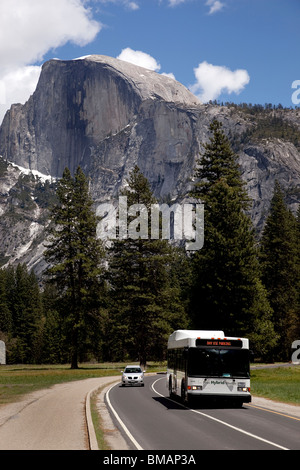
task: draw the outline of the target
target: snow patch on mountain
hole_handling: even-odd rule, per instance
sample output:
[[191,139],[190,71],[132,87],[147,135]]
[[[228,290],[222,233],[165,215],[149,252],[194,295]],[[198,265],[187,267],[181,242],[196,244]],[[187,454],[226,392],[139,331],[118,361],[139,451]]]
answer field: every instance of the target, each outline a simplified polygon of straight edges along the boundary
[[47,181],[52,182],[56,180],[57,179],[50,175],[46,175],[36,170],[32,170],[27,168],[25,168],[12,162],[8,161],[9,164],[16,168],[20,170],[22,174],[28,175],[32,175],[37,179],[38,179],[43,183],[45,183]]

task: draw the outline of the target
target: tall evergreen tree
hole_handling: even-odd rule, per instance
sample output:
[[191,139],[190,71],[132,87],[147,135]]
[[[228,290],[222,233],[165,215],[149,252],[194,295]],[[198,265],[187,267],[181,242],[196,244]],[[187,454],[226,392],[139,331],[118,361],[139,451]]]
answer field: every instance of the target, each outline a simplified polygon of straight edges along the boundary
[[[210,129],[213,134],[209,142],[204,145],[204,152],[199,161],[199,167],[196,171],[196,176],[199,180],[195,185],[192,195],[204,202],[205,214],[204,247],[193,256],[194,271],[194,292],[192,300],[192,307],[195,327],[202,329],[223,329],[227,335],[247,335],[252,341],[252,347],[262,354],[270,347],[274,339],[271,317],[271,310],[266,298],[266,294],[260,280],[260,275],[254,234],[250,219],[246,212],[249,207],[249,200],[240,173],[236,155],[232,151],[230,144],[219,122],[215,120],[211,123]],[[262,344],[259,340],[264,335],[263,350]]]
[[225,181],[228,186],[234,190],[235,198],[241,209],[246,210],[249,206],[250,201],[245,189],[245,185],[241,178],[237,155],[232,151],[229,140],[225,135],[220,122],[214,119],[210,126],[211,136],[208,143],[204,144],[204,152],[198,162],[199,166],[195,173],[195,177],[199,180],[195,183],[192,195],[203,200],[207,205],[210,200],[210,194],[215,184],[221,181]]
[[66,335],[64,329],[64,316],[61,307],[60,296],[54,284],[45,283],[42,295],[44,317],[43,334],[43,344],[42,363],[48,363],[52,364],[59,363],[65,363],[69,361],[68,344],[66,341]]
[[261,244],[260,256],[262,268],[262,276],[263,282],[267,289],[270,302],[274,312],[274,321],[275,329],[280,338],[276,352],[277,359],[288,360],[291,352],[291,345],[294,340],[298,338],[300,324],[299,297],[300,266],[299,261],[299,229],[297,226],[297,219],[286,206],[283,193],[277,180],[274,189],[274,193],[271,201],[270,212],[265,225],[262,237]]
[[52,225],[49,236],[49,242],[45,255],[45,259],[50,265],[48,272],[49,279],[54,282],[60,294],[60,301],[65,317],[66,334],[70,341],[71,353],[71,368],[78,368],[79,355],[86,340],[91,331],[91,325],[95,326],[98,320],[99,304],[99,298],[101,290],[101,276],[103,268],[102,263],[104,254],[102,245],[96,236],[97,218],[92,208],[93,202],[89,194],[88,183],[83,172],[79,166],[73,179],[70,172],[66,167],[62,178],[59,182],[57,191],[58,203],[53,208],[51,217]]
[[[151,239],[150,226],[150,208],[156,201],[152,194],[148,181],[142,174],[137,166],[130,174],[128,189],[123,192],[127,199],[128,208],[135,204],[142,204],[147,208],[149,229],[147,238],[129,238],[115,241],[111,251],[110,266],[109,270],[113,301],[111,309],[113,313],[113,344],[119,336],[119,353],[139,360],[143,366],[150,359],[162,359],[170,332],[179,327],[184,328],[187,324],[187,319],[180,295],[180,285],[170,277],[175,254],[167,240]],[[134,224],[139,217],[135,214],[128,218],[128,224]]]
[[6,274],[5,270],[1,269],[0,272],[0,332],[4,333],[8,333],[11,332],[12,326],[12,316],[8,304],[6,286]]
[[12,324],[9,337],[8,358],[9,362],[34,363],[39,363],[40,343],[40,333],[42,322],[42,316],[43,312],[39,287],[37,278],[33,272],[28,273],[26,265],[20,264],[15,268],[11,267],[6,270],[6,282],[7,304],[11,314]]

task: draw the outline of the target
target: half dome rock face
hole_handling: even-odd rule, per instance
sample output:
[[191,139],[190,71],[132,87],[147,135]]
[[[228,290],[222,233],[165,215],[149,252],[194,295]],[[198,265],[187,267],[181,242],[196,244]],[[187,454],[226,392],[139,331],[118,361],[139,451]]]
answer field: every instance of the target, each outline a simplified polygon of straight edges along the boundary
[[[298,208],[300,189],[300,111],[284,109],[262,110],[254,114],[251,108],[202,104],[182,85],[173,79],[120,60],[96,55],[70,61],[51,60],[44,64],[36,90],[24,105],[16,104],[7,112],[0,129],[0,264],[22,262],[39,273],[45,268],[43,259],[45,222],[48,218],[49,205],[55,189],[52,178],[60,177],[67,166],[73,173],[80,165],[89,179],[91,196],[96,204],[117,199],[133,167],[137,165],[148,180],[155,197],[162,203],[182,202],[189,196],[199,155],[203,152],[203,144],[210,139],[209,126],[213,119],[218,119],[238,155],[242,175],[252,202],[251,216],[255,227],[260,233],[268,212],[276,179],[284,190],[289,207],[295,212]],[[281,131],[286,130],[286,134],[278,133],[278,122],[282,122]],[[47,178],[49,184],[41,184]]]
[[[36,90],[26,103],[13,105],[6,115],[0,128],[0,154],[5,160],[23,168],[37,171],[41,174],[59,178],[67,166],[73,173],[80,164],[90,182],[90,190],[95,204],[117,198],[125,185],[132,168],[137,165],[148,180],[155,196],[160,202],[181,201],[190,194],[197,160],[210,136],[209,126],[214,118],[222,122],[224,131],[234,145],[239,157],[241,172],[253,203],[252,216],[255,226],[262,225],[268,210],[275,180],[279,181],[288,196],[288,202],[294,211],[298,206],[300,181],[300,160],[299,147],[295,142],[300,140],[300,110],[274,110],[268,114],[262,111],[254,119],[252,112],[233,106],[204,105],[183,85],[168,77],[124,61],[100,55],[93,55],[69,61],[51,60],[44,64]],[[295,140],[279,139],[273,121],[274,115],[288,129]],[[259,137],[257,131],[262,123],[269,129],[265,136]]]
[[164,75],[161,75],[151,70],[140,67],[128,62],[100,55],[92,55],[85,58],[84,60],[100,64],[107,69],[118,74],[131,85],[133,90],[139,95],[142,101],[149,99],[159,99],[189,106],[195,106],[200,104],[199,100],[186,88],[180,83]]
[[126,62],[104,56],[89,56],[83,59],[69,61],[51,60],[44,64],[36,90],[25,105],[13,105],[5,117],[0,132],[0,154],[9,160],[21,166],[57,177],[61,176],[65,167],[69,167],[72,172],[79,165],[89,171],[98,146],[107,138],[118,134],[128,126],[132,126],[141,109],[142,103],[149,101],[162,101],[190,107],[199,105],[198,99],[182,85],[174,80],[151,71]]

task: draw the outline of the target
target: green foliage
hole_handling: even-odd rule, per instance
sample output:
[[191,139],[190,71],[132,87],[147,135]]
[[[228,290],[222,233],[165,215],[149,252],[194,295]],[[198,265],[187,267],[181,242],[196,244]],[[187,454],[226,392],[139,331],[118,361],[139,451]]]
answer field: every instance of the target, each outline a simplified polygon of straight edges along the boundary
[[0,300],[1,304],[0,317],[0,330],[5,337],[7,344],[7,361],[10,363],[18,362],[25,363],[35,363],[39,362],[41,353],[40,346],[40,338],[39,334],[42,320],[42,307],[40,293],[37,279],[33,272],[28,273],[27,269],[25,265],[19,265],[15,268],[11,268],[0,270],[0,291],[2,294]]
[[274,325],[280,339],[276,353],[276,357],[285,360],[289,359],[291,351],[291,345],[294,340],[299,339],[300,329],[300,301],[299,303],[300,281],[299,236],[300,232],[296,217],[289,211],[284,201],[283,193],[278,182],[276,181],[269,215],[266,222],[261,241],[260,257],[262,269],[262,280],[267,289],[271,305],[274,311]]
[[88,191],[88,183],[82,170],[78,168],[74,178],[71,175],[69,169],[65,169],[63,176],[58,185],[57,194],[58,202],[52,210],[51,215],[52,222],[45,258],[50,265],[47,272],[49,281],[55,285],[60,297],[60,301],[65,317],[64,322],[66,334],[69,338],[71,346],[71,368],[78,368],[78,359],[81,348],[87,339],[89,331],[94,328],[98,321],[102,279],[101,281],[102,268],[101,263],[104,253],[101,243],[96,237],[97,219],[92,208],[93,202]]
[[54,183],[50,183],[47,179],[44,183],[40,181],[35,185],[34,191],[33,193],[34,199],[37,205],[42,208],[49,208],[55,204],[57,203],[56,192],[56,184]]
[[236,201],[242,209],[248,208],[249,199],[245,190],[244,184],[241,179],[237,157],[232,150],[229,141],[226,137],[222,129],[222,124],[215,119],[210,126],[210,130],[212,134],[208,143],[204,145],[204,152],[198,162],[199,166],[195,173],[195,178],[201,179],[195,183],[192,195],[202,200],[208,205],[211,199],[210,194],[216,184],[223,181],[234,191]]
[[8,164],[1,155],[0,157],[0,177],[1,177],[5,176],[7,172]]
[[243,133],[241,137],[241,143],[247,143],[250,141],[255,141],[260,140],[264,138],[270,139],[271,138],[276,138],[288,141],[293,143],[296,148],[300,149],[300,132],[298,128],[281,117],[279,116],[268,116],[258,119],[256,119],[255,124],[252,128]]
[[[226,102],[225,105],[231,112],[234,116],[240,115],[242,119],[247,121],[247,129],[241,133],[233,133],[229,130],[231,145],[234,150],[239,151],[245,145],[256,142],[260,142],[264,139],[280,139],[294,144],[298,150],[300,147],[300,132],[299,127],[296,123],[298,119],[298,111],[290,108],[283,108],[282,104],[274,105],[267,103],[264,105],[259,104],[243,103],[238,104]],[[220,105],[220,103],[215,102],[214,105]]]
[[251,371],[251,390],[254,395],[265,397],[269,399],[290,403],[296,405],[300,405],[300,366],[293,366],[291,367],[284,367],[268,368],[259,370],[259,369]]
[[[113,301],[110,306],[109,331],[107,336],[111,338],[111,344],[118,345],[118,354],[122,357],[128,356],[139,360],[144,366],[149,358],[160,359],[164,357],[168,335],[176,328],[184,328],[188,324],[181,297],[180,285],[175,281],[172,269],[176,252],[166,240],[152,240],[149,235],[148,239],[131,239],[117,240],[112,247],[109,262],[109,281],[111,288],[111,297]],[[128,189],[122,194],[128,197],[128,205],[137,204],[143,204],[149,209],[151,204],[155,202],[147,180],[140,172],[136,166],[130,175]],[[127,222],[132,223],[133,218]]]
[[10,192],[10,196],[17,202],[17,205],[22,209],[31,210],[35,208],[34,200],[33,202],[31,195],[32,187],[34,183],[34,176],[25,175],[21,174],[18,179],[17,183]]
[[[274,340],[271,318],[271,310],[266,297],[266,293],[260,282],[260,273],[253,230],[250,219],[245,211],[248,207],[248,198],[240,174],[236,156],[233,152],[219,122],[214,120],[211,125],[212,136],[209,143],[204,146],[204,153],[199,161],[199,166],[195,176],[200,180],[196,183],[192,195],[202,200],[205,206],[205,232],[203,249],[195,254],[193,258],[194,270],[194,287],[192,295],[192,307],[193,319],[195,327],[201,329],[223,329],[227,335],[244,335],[250,337],[253,349],[263,355],[266,349],[270,349]],[[260,350],[263,343],[265,350]]]
[[12,327],[12,313],[8,305],[7,288],[7,284],[6,273],[4,270],[0,270],[0,331],[3,333],[8,333],[11,331]]
[[[143,365],[150,360],[164,360],[168,335],[178,328],[223,329],[227,335],[246,335],[257,357],[266,360],[290,359],[292,341],[300,337],[300,282],[299,263],[300,207],[296,218],[286,207],[281,189],[277,183],[259,251],[250,220],[247,214],[249,202],[240,174],[236,156],[232,150],[219,122],[213,121],[211,125],[212,138],[205,146],[196,173],[197,180],[192,195],[205,204],[205,237],[203,249],[191,255],[161,239],[151,239],[151,204],[156,203],[148,181],[136,166],[131,173],[127,188],[121,195],[127,196],[128,208],[134,204],[144,204],[148,211],[148,239],[117,239],[106,252],[96,236],[96,226],[98,222],[88,190],[88,183],[80,167],[74,176],[66,169],[55,193],[53,185],[36,185],[34,196],[40,207],[49,208],[51,198],[51,222],[45,257],[49,265],[43,288],[39,286],[36,276],[23,265],[0,270],[0,338],[6,342],[8,363],[36,363],[60,364],[71,361],[71,368],[77,368],[79,363],[90,359],[100,361],[139,361]],[[28,190],[31,180],[21,178],[16,194],[24,194],[23,203],[29,208]],[[134,224],[139,231],[139,212],[128,216],[128,224]]]

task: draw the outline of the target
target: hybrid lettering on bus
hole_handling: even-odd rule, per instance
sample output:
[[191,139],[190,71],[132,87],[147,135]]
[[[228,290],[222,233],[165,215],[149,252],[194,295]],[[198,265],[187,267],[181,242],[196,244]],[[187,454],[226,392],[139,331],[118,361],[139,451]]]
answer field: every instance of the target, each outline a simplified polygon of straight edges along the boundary
[[204,396],[231,399],[237,406],[251,401],[250,381],[249,340],[245,338],[227,337],[223,331],[193,330],[176,330],[169,336],[168,345],[167,385],[170,396],[179,395],[185,403],[192,398]]

